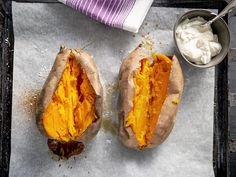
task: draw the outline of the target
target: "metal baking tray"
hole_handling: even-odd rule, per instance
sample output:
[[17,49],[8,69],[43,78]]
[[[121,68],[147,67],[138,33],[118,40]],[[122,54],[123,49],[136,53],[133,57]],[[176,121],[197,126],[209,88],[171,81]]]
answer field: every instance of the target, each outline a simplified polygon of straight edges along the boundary
[[[231,48],[224,61],[216,67],[215,74],[215,96],[214,119],[214,139],[213,162],[214,171],[216,177],[236,177],[236,122],[233,117],[236,117],[236,75],[234,74],[236,71],[236,48]],[[14,40],[12,16],[12,0],[2,0],[0,8],[0,34],[1,38],[0,53],[0,117],[0,176],[4,177],[9,175],[9,166],[11,150],[11,120],[12,98],[13,60],[14,44]],[[168,0],[155,0],[152,6],[161,7],[195,8],[216,9],[221,10],[228,4],[223,0],[174,0],[176,1]],[[55,0],[16,0],[17,2],[40,3],[59,3]],[[233,12],[224,18],[227,23],[230,22],[230,17],[236,16]]]

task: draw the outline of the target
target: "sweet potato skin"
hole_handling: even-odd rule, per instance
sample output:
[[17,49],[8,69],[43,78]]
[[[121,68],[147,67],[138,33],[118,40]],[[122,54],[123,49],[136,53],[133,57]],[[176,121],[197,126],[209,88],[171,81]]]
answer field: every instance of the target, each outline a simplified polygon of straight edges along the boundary
[[84,143],[88,141],[94,137],[100,129],[102,120],[103,102],[103,91],[99,76],[99,73],[95,64],[91,56],[86,52],[82,49],[78,48],[79,49],[70,49],[65,47],[61,47],[59,52],[56,57],[55,61],[47,79],[43,87],[40,95],[38,104],[36,112],[36,123],[38,127],[42,134],[51,139],[47,134],[42,123],[42,118],[45,111],[48,105],[51,101],[55,91],[56,91],[57,87],[62,75],[65,68],[71,52],[74,54],[75,58],[81,66],[81,67],[85,72],[96,94],[95,111],[97,118],[87,129],[76,141]]
[[[133,78],[135,75],[139,66],[140,61],[145,58],[150,58],[150,55],[142,45],[140,45],[124,59],[122,64],[120,68],[119,77],[119,85],[120,93],[118,106],[119,104],[119,138],[124,145],[130,148],[139,149],[138,143],[133,130],[129,127],[125,127],[125,121],[133,105],[134,89],[134,85]],[[151,148],[155,147],[159,145],[167,138],[171,131],[174,125],[177,111],[178,105],[173,103],[173,100],[180,100],[183,92],[184,80],[182,70],[177,58],[174,55],[172,58],[172,63],[170,77],[168,85],[168,89],[167,96],[162,107],[160,115],[159,115],[157,124],[150,142],[145,148]]]

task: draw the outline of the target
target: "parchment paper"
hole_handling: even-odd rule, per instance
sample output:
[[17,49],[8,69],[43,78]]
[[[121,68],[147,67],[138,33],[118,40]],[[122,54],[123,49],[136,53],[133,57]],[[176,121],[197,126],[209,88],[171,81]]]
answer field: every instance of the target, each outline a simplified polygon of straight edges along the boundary
[[[185,88],[183,97],[177,117],[176,123],[172,132],[168,138],[162,145],[155,149],[142,151],[143,152],[128,149],[121,144],[115,134],[115,130],[117,119],[116,105],[118,92],[116,85],[119,68],[122,60],[127,53],[136,47],[141,40],[143,35],[149,34],[155,41],[155,49],[166,54],[174,54],[174,47],[172,33],[172,29],[177,17],[188,9],[158,8],[151,8],[138,35],[116,29],[106,27],[61,4],[26,4],[13,2],[14,35],[15,35],[13,98],[12,135],[12,143],[10,167],[10,177],[17,177],[76,177],[80,176],[103,177],[214,177],[212,163],[213,128],[214,69],[215,68],[200,70],[192,67],[181,61],[185,78]],[[87,144],[85,151],[80,155],[65,161],[56,159],[49,151],[46,143],[47,139],[41,135],[36,127],[34,113],[38,94],[49,72],[61,44],[71,47],[84,47],[93,55],[100,72],[106,97],[105,103],[104,122],[102,127],[96,138]]]

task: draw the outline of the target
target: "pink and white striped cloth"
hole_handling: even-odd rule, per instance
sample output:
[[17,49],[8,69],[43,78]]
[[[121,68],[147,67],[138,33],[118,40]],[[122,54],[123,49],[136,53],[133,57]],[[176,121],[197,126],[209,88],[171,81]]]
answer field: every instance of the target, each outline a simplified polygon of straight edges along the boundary
[[132,32],[138,32],[139,29],[153,1],[154,0],[58,0],[61,2],[81,12],[95,20],[99,21],[107,25],[114,27],[123,29]]

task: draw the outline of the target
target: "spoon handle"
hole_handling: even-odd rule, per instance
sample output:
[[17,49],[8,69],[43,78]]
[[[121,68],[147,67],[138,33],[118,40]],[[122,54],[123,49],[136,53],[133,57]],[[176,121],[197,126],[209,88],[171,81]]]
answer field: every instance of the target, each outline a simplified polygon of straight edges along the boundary
[[236,7],[236,0],[231,0],[231,1],[218,15],[208,22],[206,23],[211,24],[212,23],[219,18],[224,16],[225,15],[232,9],[235,7]]

